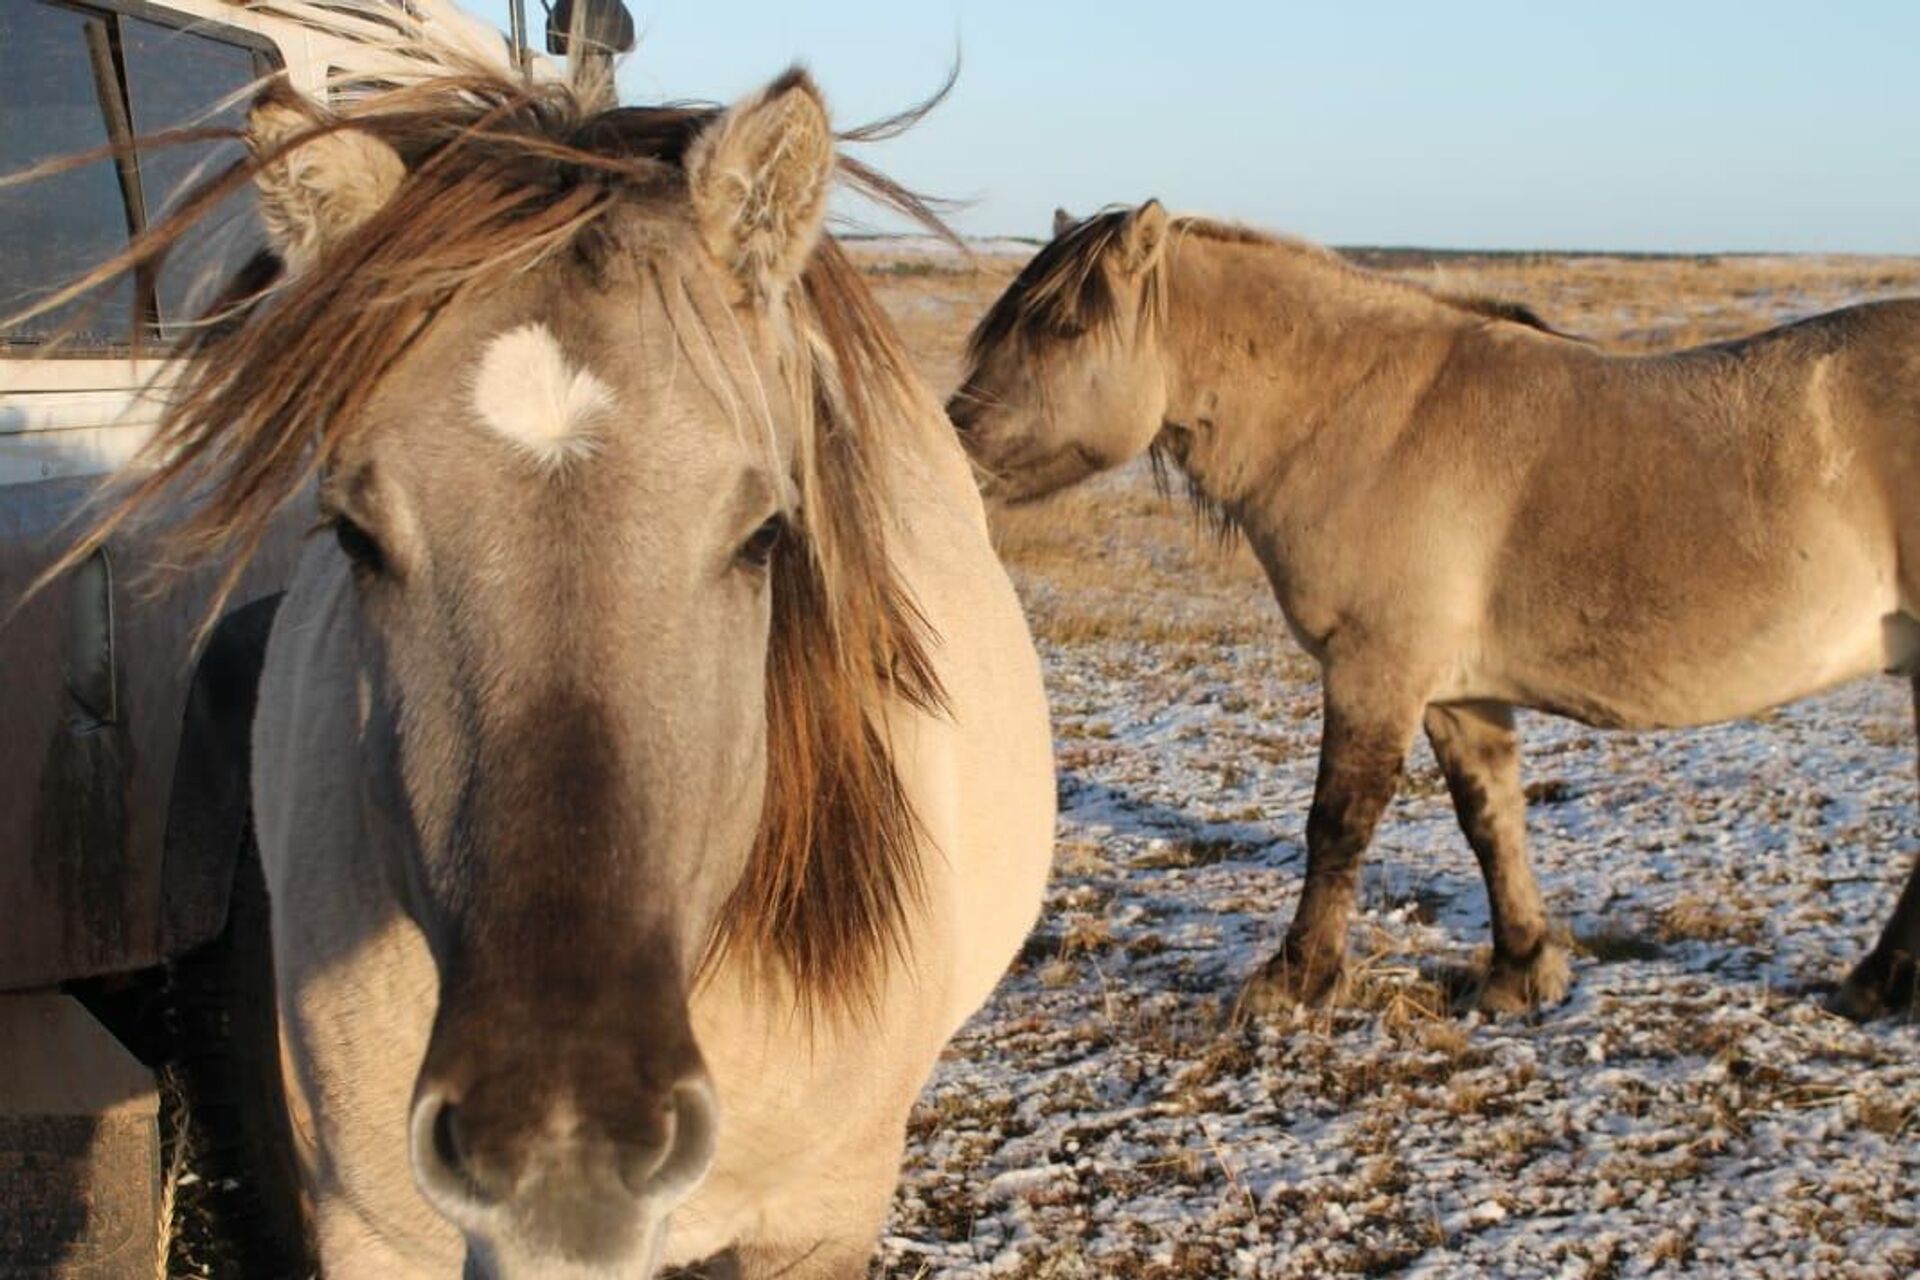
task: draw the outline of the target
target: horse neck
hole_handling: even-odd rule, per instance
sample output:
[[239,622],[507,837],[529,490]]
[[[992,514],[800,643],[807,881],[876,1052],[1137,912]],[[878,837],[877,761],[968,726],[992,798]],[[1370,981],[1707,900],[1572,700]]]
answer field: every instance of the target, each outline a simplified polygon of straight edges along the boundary
[[1315,449],[1336,448],[1349,459],[1386,446],[1404,424],[1421,390],[1431,385],[1457,342],[1481,321],[1416,288],[1358,270],[1307,247],[1279,242],[1225,241],[1194,234],[1179,240],[1167,256],[1167,312],[1162,341],[1168,384],[1167,441],[1182,467],[1205,494],[1233,514],[1263,499]]

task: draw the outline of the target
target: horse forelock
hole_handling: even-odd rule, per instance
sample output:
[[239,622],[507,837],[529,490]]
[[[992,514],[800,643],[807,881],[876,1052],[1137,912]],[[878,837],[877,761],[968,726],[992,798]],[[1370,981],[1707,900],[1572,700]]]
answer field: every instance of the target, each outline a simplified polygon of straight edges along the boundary
[[1112,323],[1116,315],[1117,297],[1102,264],[1106,252],[1118,241],[1129,210],[1115,206],[1076,223],[1042,247],[1025,265],[975,326],[968,339],[968,356],[976,361],[1006,341],[1033,341],[1047,336],[1074,337]]
[[[407,172],[385,205],[303,271],[289,273],[259,259],[229,285],[211,317],[185,338],[180,377],[155,435],[103,517],[60,566],[75,564],[122,524],[184,494],[186,511],[166,530],[172,561],[188,565],[226,556],[243,566],[280,508],[369,426],[366,404],[406,350],[464,298],[561,260],[604,288],[613,256],[634,247],[633,223],[685,221],[687,147],[719,112],[701,107],[599,108],[564,84],[529,85],[509,72],[472,65],[367,95],[277,150],[240,162],[184,204],[199,216],[304,140],[340,128],[364,129],[403,157]],[[887,957],[908,946],[909,916],[920,896],[919,829],[884,735],[884,709],[902,702],[932,711],[944,703],[923,618],[889,556],[888,450],[902,447],[901,431],[931,430],[938,414],[876,302],[832,239],[822,238],[773,331],[782,335],[794,413],[802,538],[778,554],[768,672],[769,772],[760,826],[746,874],[721,919],[707,957],[785,973],[806,1007],[854,1008],[872,997]],[[582,420],[550,425],[551,441],[511,424],[535,450],[591,441],[598,392],[555,364]],[[128,271],[156,261],[194,222],[190,216],[155,227],[114,264]],[[671,248],[692,243],[667,231],[652,240],[656,278],[671,269]],[[884,198],[885,180],[860,165],[854,179]],[[766,387],[743,388],[736,411],[745,416]],[[686,309],[668,308],[669,324],[686,325]],[[211,606],[215,617],[239,570]]]

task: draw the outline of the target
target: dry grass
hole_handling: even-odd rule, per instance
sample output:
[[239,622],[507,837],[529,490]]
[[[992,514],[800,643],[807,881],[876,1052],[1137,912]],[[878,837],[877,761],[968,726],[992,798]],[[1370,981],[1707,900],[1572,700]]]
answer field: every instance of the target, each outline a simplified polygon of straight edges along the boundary
[[1920,259],[1845,256],[1705,255],[1649,259],[1535,254],[1451,256],[1393,270],[1393,274],[1449,292],[1481,294],[1525,302],[1556,327],[1628,352],[1662,350],[1737,337],[1769,325],[1872,298],[1920,294]]
[[178,1231],[176,1218],[180,1188],[187,1169],[190,1150],[189,1121],[184,1104],[176,1104],[178,1109],[173,1119],[174,1142],[163,1171],[157,1216],[158,1231],[154,1242],[153,1275],[159,1280],[170,1280]]
[[1711,897],[1697,893],[1689,893],[1682,896],[1661,912],[1656,932],[1661,941],[1671,943],[1687,941],[1753,943],[1759,940],[1764,930],[1764,920],[1757,909],[1740,901],[1737,897]]

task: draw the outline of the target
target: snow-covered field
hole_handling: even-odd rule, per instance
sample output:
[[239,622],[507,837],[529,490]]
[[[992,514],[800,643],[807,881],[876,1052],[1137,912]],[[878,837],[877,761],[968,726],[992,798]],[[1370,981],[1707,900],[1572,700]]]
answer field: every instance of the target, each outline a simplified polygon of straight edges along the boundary
[[1430,758],[1417,757],[1372,855],[1353,1007],[1237,1030],[1224,1017],[1237,983],[1273,950],[1298,892],[1317,723],[1313,685],[1254,645],[1178,650],[1117,642],[1048,650],[1062,769],[1059,866],[1041,928],[998,996],[955,1043],[915,1118],[906,1179],[885,1243],[890,1276],[1305,1276],[1336,1274],[1611,1276],[1662,1273],[1906,1278],[1920,1270],[1920,1027],[1855,1027],[1821,1012],[1813,988],[1845,972],[1888,913],[1916,845],[1915,778],[1905,685],[1860,685],[1756,723],[1661,736],[1603,735],[1540,717],[1526,721],[1535,859],[1551,906],[1586,946],[1573,1000],[1532,1020],[1494,1023],[1448,1013],[1445,987],[1486,939],[1484,894]]
[[[1532,1018],[1489,1022],[1449,1007],[1487,942],[1486,897],[1431,758],[1421,745],[1371,853],[1345,1005],[1242,1028],[1228,1017],[1239,983],[1275,949],[1298,896],[1318,731],[1318,688],[1244,551],[1211,553],[1136,472],[1096,484],[1003,533],[1003,547],[1041,639],[1056,726],[1061,803],[1056,871],[1040,927],[998,994],[955,1041],[918,1108],[880,1271],[891,1280],[949,1277],[1631,1276],[1920,1277],[1920,1025],[1855,1026],[1821,1012],[1820,997],[1876,937],[1920,844],[1911,696],[1905,681],[1864,682],[1750,722],[1684,733],[1616,735],[1538,716],[1523,719],[1533,855],[1550,907],[1579,943],[1572,999]],[[1688,317],[1736,296],[1771,323],[1770,297],[1749,296],[1758,267],[1671,264],[1543,265],[1545,287],[1506,263],[1487,269],[1493,285],[1580,329],[1634,343],[1622,307],[1640,324],[1682,295]],[[1002,280],[875,273],[883,294],[936,379],[951,371],[958,334]],[[1860,283],[1838,264],[1830,292],[1915,292],[1911,263]]]

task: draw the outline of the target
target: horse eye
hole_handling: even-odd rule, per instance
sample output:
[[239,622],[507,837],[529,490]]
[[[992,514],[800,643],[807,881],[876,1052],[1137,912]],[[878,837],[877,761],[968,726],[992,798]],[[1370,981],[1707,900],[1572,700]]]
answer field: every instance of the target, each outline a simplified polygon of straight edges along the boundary
[[763,568],[769,564],[774,552],[785,535],[786,523],[784,516],[775,515],[762,523],[740,547],[738,555],[741,562],[753,568]]
[[357,568],[371,572],[380,572],[384,566],[384,558],[378,543],[359,525],[345,516],[336,516],[332,522],[336,538],[342,550]]

